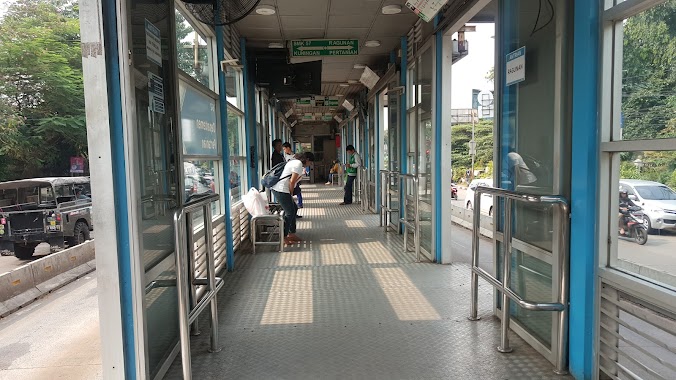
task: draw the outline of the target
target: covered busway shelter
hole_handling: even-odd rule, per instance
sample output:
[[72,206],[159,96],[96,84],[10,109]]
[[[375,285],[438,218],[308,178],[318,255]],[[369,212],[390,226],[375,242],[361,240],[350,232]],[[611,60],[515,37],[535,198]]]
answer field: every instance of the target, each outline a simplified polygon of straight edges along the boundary
[[[676,209],[649,202],[672,200],[667,177],[657,175],[675,170],[676,133],[673,128],[674,1],[645,0],[605,1],[486,0],[412,1],[384,0],[140,1],[91,0],[80,4],[89,150],[94,210],[104,378],[147,379],[166,378],[483,378],[670,379],[676,377],[676,271],[667,252],[676,252],[667,226],[676,219]],[[293,151],[313,153],[308,176],[301,181],[305,203],[297,226],[304,242],[252,255],[250,217],[242,199],[271,167],[271,142],[276,139],[291,143]],[[361,156],[352,205],[340,205],[344,189],[324,183],[334,160],[351,164],[350,144]],[[624,185],[646,212],[641,223],[618,227],[618,190]],[[457,181],[470,196],[456,200],[452,189]],[[655,252],[657,264],[649,262],[641,252]],[[644,246],[631,241],[637,236],[649,236]],[[625,182],[627,175],[646,183]]]

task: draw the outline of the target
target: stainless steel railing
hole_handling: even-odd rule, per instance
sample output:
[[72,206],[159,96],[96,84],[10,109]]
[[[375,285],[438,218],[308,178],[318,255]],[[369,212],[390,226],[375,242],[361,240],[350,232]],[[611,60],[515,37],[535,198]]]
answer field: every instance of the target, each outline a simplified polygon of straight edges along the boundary
[[[416,255],[416,262],[421,262],[420,233],[420,206],[419,185],[420,177],[416,174],[406,174],[400,173],[399,176],[401,185],[400,188],[404,196],[404,205],[400,208],[403,210],[401,214],[400,223],[402,223],[404,231],[404,247],[406,252],[408,252],[408,239],[409,229],[413,230],[414,247],[414,251]],[[408,201],[408,196],[409,182],[413,184],[413,190],[412,194],[413,200],[413,221],[409,216],[409,209],[406,205]]]
[[381,180],[381,193],[380,216],[380,226],[384,227],[384,231],[387,232],[389,225],[389,221],[393,212],[395,213],[401,210],[398,208],[393,208],[390,199],[390,185],[393,178],[397,179],[396,180],[395,184],[399,185],[399,172],[386,170],[380,170]]
[[[216,277],[211,204],[219,199],[218,193],[213,195],[205,196],[188,203],[174,213],[176,270],[176,282],[178,297],[180,348],[183,379],[192,379],[190,343],[190,326],[194,324],[201,313],[210,305],[211,317],[211,327],[210,352],[217,352],[221,350],[218,344],[219,327],[218,322],[217,293],[223,285],[223,279]],[[194,263],[194,250],[192,236],[192,219],[191,215],[199,210],[203,211],[207,261],[207,270],[205,278],[194,278],[194,267],[190,262]],[[197,300],[196,286],[206,286],[206,292]],[[185,259],[189,259],[187,264]]]
[[[471,298],[469,319],[474,321],[478,320],[478,279],[480,275],[502,294],[501,325],[501,340],[497,350],[504,353],[512,352],[508,336],[510,320],[510,301],[513,301],[526,310],[558,312],[557,342],[555,364],[555,374],[567,374],[569,292],[569,249],[568,244],[569,222],[569,206],[567,200],[560,196],[543,196],[479,186],[475,189],[472,250]],[[558,240],[558,265],[559,271],[558,298],[557,302],[536,302],[523,299],[510,288],[511,278],[512,227],[512,205],[514,201],[536,204],[551,204],[559,207],[560,226]],[[503,241],[502,282],[479,267],[479,237],[481,201],[481,194],[488,194],[505,199]]]
[[358,172],[360,203],[361,203],[362,211],[366,212],[369,207],[369,197],[367,175],[367,168],[363,167],[360,167]]

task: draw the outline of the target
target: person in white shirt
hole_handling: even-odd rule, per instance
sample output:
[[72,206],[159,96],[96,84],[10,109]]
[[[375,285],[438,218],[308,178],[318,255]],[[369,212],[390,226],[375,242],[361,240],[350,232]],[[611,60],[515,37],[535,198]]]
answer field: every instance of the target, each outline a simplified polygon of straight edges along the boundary
[[[290,143],[286,142],[282,145],[285,161],[288,161],[294,158],[294,154],[291,147]],[[290,194],[297,196],[298,201],[297,204],[298,209],[303,208],[303,199],[299,181],[296,186],[295,190]],[[296,217],[300,218],[303,217],[299,215]]]
[[271,190],[284,211],[284,240],[285,244],[291,244],[302,241],[296,234],[297,206],[293,200],[292,195],[297,184],[301,180],[306,163],[306,158],[304,154],[299,153],[289,160],[283,170],[278,183],[271,187]]

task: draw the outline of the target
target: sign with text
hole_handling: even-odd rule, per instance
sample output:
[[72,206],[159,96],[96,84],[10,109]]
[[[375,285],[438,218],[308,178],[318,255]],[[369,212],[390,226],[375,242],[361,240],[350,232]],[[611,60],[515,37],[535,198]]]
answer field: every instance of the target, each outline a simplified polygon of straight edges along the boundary
[[350,56],[359,54],[359,41],[356,39],[318,39],[316,40],[296,40],[292,41],[291,46],[292,46],[291,57],[333,56]]
[[434,17],[439,11],[449,0],[408,0],[405,4],[410,10],[424,21],[428,22],[434,18]]
[[216,113],[216,100],[208,96],[186,84],[181,81],[179,85],[181,116],[181,127],[183,151],[184,155],[191,156],[207,156],[220,157],[218,139],[219,141],[218,127]]
[[149,97],[150,107],[151,111],[161,114],[165,114],[163,79],[159,76],[151,72],[148,72],[148,81]]
[[145,21],[146,43],[146,53],[148,60],[152,62],[161,67],[162,65],[161,38],[160,30],[154,25],[146,19]]
[[84,157],[71,157],[70,160],[70,173],[76,174],[80,173],[78,174],[84,173],[85,165],[85,161]]
[[521,82],[525,80],[525,65],[526,67],[525,53],[526,51],[525,46],[517,50],[510,53],[506,55],[506,69],[505,74],[506,82],[506,86],[508,86]]

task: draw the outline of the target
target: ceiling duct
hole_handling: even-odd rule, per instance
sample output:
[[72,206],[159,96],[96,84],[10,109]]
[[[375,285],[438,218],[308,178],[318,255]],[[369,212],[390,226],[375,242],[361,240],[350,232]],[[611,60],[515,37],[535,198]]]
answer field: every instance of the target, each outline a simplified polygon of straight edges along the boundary
[[233,24],[241,20],[252,12],[261,0],[183,0],[186,8],[192,15],[200,21],[206,24],[216,26],[220,26]]

